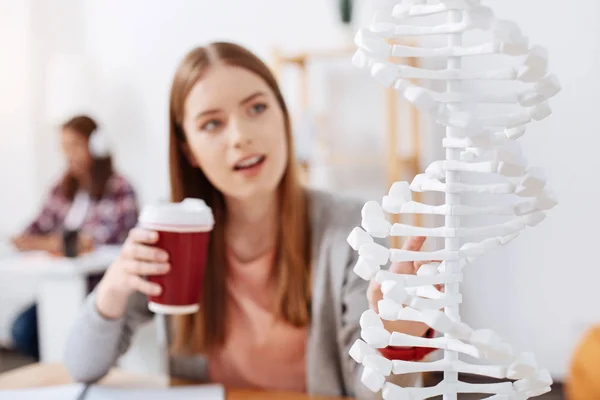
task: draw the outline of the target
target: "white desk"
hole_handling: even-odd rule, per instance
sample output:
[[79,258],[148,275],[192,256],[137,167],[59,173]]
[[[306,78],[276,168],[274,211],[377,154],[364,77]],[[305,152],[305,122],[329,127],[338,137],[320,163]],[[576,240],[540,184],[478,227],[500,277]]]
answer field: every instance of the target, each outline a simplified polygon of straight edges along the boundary
[[[86,296],[87,279],[89,275],[103,272],[117,257],[119,253],[119,247],[110,246],[101,248],[92,253],[73,259],[54,257],[41,252],[29,253],[19,253],[8,249],[5,245],[0,251],[0,280],[3,284],[2,295],[7,296],[6,292],[11,290],[17,293],[22,288],[24,292],[33,291],[35,300],[38,304],[38,329],[40,344],[40,356],[42,362],[61,362],[64,352],[64,346],[72,325]],[[17,285],[25,282],[34,287],[21,288]],[[18,282],[14,287],[9,287],[12,281]]]

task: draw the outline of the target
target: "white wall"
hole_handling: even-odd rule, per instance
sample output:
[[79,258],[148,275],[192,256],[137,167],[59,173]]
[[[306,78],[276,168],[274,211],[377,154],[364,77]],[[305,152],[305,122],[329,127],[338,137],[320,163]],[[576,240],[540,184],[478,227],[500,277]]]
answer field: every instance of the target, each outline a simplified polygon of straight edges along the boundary
[[0,188],[0,240],[20,230],[36,213],[44,195],[61,172],[62,160],[60,156],[56,129],[44,119],[46,73],[50,60],[57,54],[78,52],[82,44],[78,0],[55,0],[51,3],[43,0],[0,0],[0,41],[3,52],[0,68]]
[[[551,102],[555,113],[549,120],[533,125],[522,140],[525,154],[531,163],[545,168],[551,185],[559,195],[561,203],[540,227],[526,233],[506,248],[493,252],[466,271],[464,319],[476,327],[492,327],[517,349],[536,352],[539,362],[560,378],[565,373],[571,350],[585,325],[600,320],[600,312],[596,306],[596,283],[600,277],[593,252],[596,236],[594,226],[600,219],[591,207],[600,203],[600,191],[596,188],[594,172],[600,168],[600,142],[595,119],[600,81],[597,72],[600,68],[600,4],[595,0],[578,0],[577,4],[564,2],[506,0],[502,2],[490,2],[499,15],[518,21],[534,43],[545,45],[551,53],[551,68],[561,79],[565,90]],[[98,115],[117,144],[117,165],[135,183],[145,202],[168,196],[166,141],[168,88],[176,65],[185,52],[196,45],[217,39],[236,40],[268,59],[274,46],[290,50],[333,46],[343,42],[347,36],[336,26],[335,1],[311,0],[229,0],[213,1],[181,0],[170,2],[162,0],[85,0],[81,6],[83,21],[77,34],[82,43],[62,43],[82,50],[97,68],[97,78],[105,90],[98,99]],[[49,172],[57,170],[57,157],[51,156],[39,159],[35,170],[31,170],[34,154],[27,150],[34,137],[29,129],[26,99],[22,99],[21,113],[11,114],[1,111],[0,183],[24,182],[13,195],[0,197],[1,207],[19,205],[36,191],[40,183],[47,184]],[[19,65],[26,66],[30,56],[18,52],[28,47],[26,28],[18,45],[13,46]],[[0,221],[14,221],[12,208],[0,208]],[[0,31],[24,28],[16,19],[10,25],[0,24]],[[16,82],[0,73],[0,82],[17,90]],[[22,134],[10,136],[10,151],[4,149],[8,139],[5,126]],[[19,175],[7,174],[8,169],[18,157]],[[26,82],[20,67],[13,67],[14,76]],[[53,13],[74,12],[75,2],[67,11],[54,7]],[[2,109],[8,103],[2,96]],[[24,9],[20,9],[23,24]]]
[[32,91],[30,76],[32,56],[31,39],[31,1],[21,1],[1,0],[0,5],[0,47],[2,51],[2,62],[0,62],[0,188],[0,239],[8,235],[19,226],[19,218],[11,211],[20,207],[31,208],[35,200],[35,175],[34,140],[31,121],[32,111],[31,105]]
[[87,0],[84,4],[86,53],[99,70],[99,79],[106,84],[105,101],[101,102],[99,111],[119,143],[119,164],[122,170],[134,179],[145,200],[154,200],[168,195],[166,137],[169,86],[177,64],[188,50],[216,40],[232,40],[245,45],[270,62],[274,47],[285,50],[298,50],[308,48],[333,47],[348,38],[343,29],[337,29],[335,7],[337,3],[318,0],[286,1],[272,0],[181,1],[167,3],[161,0]]
[[[20,218],[12,211],[20,208],[33,209],[35,202],[35,174],[34,139],[30,118],[32,114],[30,104],[32,87],[29,80],[32,50],[30,44],[31,36],[30,31],[31,1],[20,1],[0,0],[0,47],[3,53],[0,65],[0,188],[0,242],[20,226]],[[16,314],[33,299],[33,291],[26,288],[18,292],[11,290],[16,281],[0,277],[0,305],[10,304],[12,307],[0,307],[0,345],[8,345],[10,327]],[[22,278],[16,283],[25,286],[26,281]]]

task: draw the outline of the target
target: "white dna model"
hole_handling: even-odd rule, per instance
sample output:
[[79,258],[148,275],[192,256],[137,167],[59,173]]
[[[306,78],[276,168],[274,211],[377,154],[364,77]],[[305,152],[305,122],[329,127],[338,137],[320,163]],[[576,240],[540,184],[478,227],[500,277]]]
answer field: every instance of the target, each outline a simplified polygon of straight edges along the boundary
[[[515,354],[512,348],[489,329],[474,329],[461,322],[459,308],[461,301],[460,284],[464,267],[487,251],[508,244],[525,228],[536,226],[545,218],[545,212],[557,204],[554,195],[546,189],[544,174],[537,168],[530,168],[521,155],[517,140],[525,133],[528,123],[544,119],[552,114],[547,101],[561,90],[556,77],[548,73],[547,51],[539,46],[532,46],[514,22],[497,19],[491,9],[482,5],[480,0],[396,0],[384,5],[375,15],[369,28],[358,30],[355,41],[359,48],[353,58],[353,64],[366,70],[383,85],[394,88],[418,108],[447,128],[443,144],[447,158],[433,163],[411,182],[395,182],[380,203],[368,201],[362,211],[362,226],[351,231],[348,242],[360,257],[353,271],[364,280],[374,279],[382,285],[383,300],[378,303],[378,314],[371,310],[365,311],[360,319],[361,337],[351,348],[350,356],[363,366],[362,383],[375,393],[381,391],[383,399],[423,399],[442,395],[445,400],[457,399],[457,393],[481,393],[488,399],[520,400],[550,392],[552,380],[547,370],[539,369],[532,353]],[[376,349],[388,346],[412,346],[444,349],[444,359],[431,362],[410,362],[383,358]],[[442,250],[418,252],[389,248],[377,243],[389,236],[421,236],[444,239],[445,246]],[[390,382],[390,375],[443,370],[444,380],[434,387],[402,387]],[[420,338],[385,330],[381,320],[421,321],[434,329],[440,337]],[[427,214],[444,216],[444,226],[427,228],[389,222],[384,214]],[[422,266],[416,275],[400,275],[381,268],[389,262],[440,260]],[[509,199],[495,206],[470,206],[461,201],[462,194],[479,195],[502,195]],[[510,66],[499,69],[470,69],[465,67],[466,59],[490,55]],[[504,216],[508,222],[478,227],[461,227],[461,217],[479,215]],[[402,45],[406,39],[445,34],[448,44],[438,48]],[[447,62],[445,69],[427,69],[402,65],[408,56],[424,60],[441,59]],[[445,204],[436,206],[413,201],[412,192],[444,192]],[[506,380],[500,383],[474,384],[458,381],[458,373],[467,373]],[[480,37],[492,37],[483,43],[463,45],[465,34],[473,30],[485,31]],[[460,178],[465,171],[490,180],[485,184],[471,184]],[[430,89],[436,81],[445,83],[445,92]],[[484,87],[492,81],[503,85],[492,90]],[[491,105],[502,113],[483,113]],[[464,362],[459,355],[474,358],[473,363]],[[424,23],[436,17],[438,24]],[[435,286],[444,285],[443,292]]]

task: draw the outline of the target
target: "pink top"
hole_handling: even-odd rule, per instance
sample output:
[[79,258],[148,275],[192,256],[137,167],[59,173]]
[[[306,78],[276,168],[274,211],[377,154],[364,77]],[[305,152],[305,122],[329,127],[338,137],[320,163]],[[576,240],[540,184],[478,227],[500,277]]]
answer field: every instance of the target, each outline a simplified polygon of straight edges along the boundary
[[209,356],[209,373],[211,381],[222,383],[231,387],[265,389],[302,392],[306,390],[305,351],[307,335],[307,328],[297,328],[280,320],[276,320],[272,312],[276,287],[272,275],[274,251],[254,261],[244,263],[237,260],[229,252],[227,257],[229,265],[227,281],[228,300],[227,331],[224,347]]

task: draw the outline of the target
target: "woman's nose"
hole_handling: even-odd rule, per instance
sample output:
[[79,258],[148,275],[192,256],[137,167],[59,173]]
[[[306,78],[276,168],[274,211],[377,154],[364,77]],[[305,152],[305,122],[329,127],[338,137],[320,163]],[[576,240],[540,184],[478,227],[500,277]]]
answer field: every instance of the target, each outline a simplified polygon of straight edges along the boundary
[[244,148],[252,143],[252,133],[248,126],[244,126],[244,122],[236,121],[231,124],[231,139],[233,147],[239,149]]

